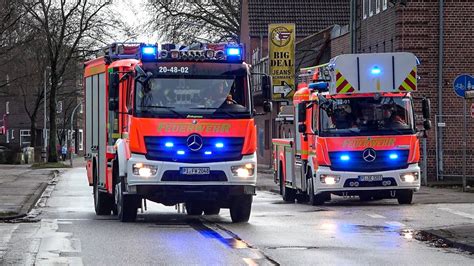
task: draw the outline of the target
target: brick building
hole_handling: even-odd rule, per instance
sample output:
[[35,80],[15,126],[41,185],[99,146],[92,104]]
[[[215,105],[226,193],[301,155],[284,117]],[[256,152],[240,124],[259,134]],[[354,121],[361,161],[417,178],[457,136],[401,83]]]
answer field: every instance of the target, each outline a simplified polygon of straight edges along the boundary
[[[418,0],[403,1],[397,0],[357,0],[357,9],[355,33],[356,38],[356,52],[363,53],[401,51],[413,52],[420,59],[418,91],[414,96],[425,96],[431,99],[433,128],[428,132],[427,147],[427,160],[428,180],[461,180],[463,162],[462,158],[463,148],[467,149],[467,174],[472,178],[474,174],[474,143],[473,139],[474,123],[472,118],[468,116],[467,125],[467,144],[463,145],[463,99],[454,93],[453,82],[456,77],[461,74],[469,74],[474,77],[474,47],[473,43],[474,29],[474,2],[470,0],[444,0],[443,12],[440,14],[440,1]],[[331,50],[332,56],[344,53],[350,53],[350,33],[331,40]],[[446,127],[438,127],[438,122],[444,122]],[[468,99],[467,105],[468,109],[471,103]],[[443,28],[441,36],[440,22]],[[438,53],[442,44],[442,53]]]
[[[0,144],[16,153],[20,152],[26,147],[35,147],[35,160],[39,162],[44,141],[43,135],[44,109],[43,96],[45,71],[49,75],[43,64],[43,60],[38,60],[36,50],[23,47],[20,49],[12,49],[10,54],[5,54],[0,58],[3,63],[0,67],[0,80],[3,86],[0,90],[0,120],[5,117],[6,123],[2,121],[0,126],[6,125],[6,131],[0,135]],[[71,136],[70,125],[70,117],[73,109],[82,101],[82,64],[72,64],[66,72],[61,81],[57,96],[57,106],[58,112],[57,119],[58,137],[57,144],[62,145],[67,144],[67,138]],[[73,138],[74,150],[77,154],[82,154],[83,146],[82,114],[77,110],[73,126],[74,130]],[[32,116],[36,116],[35,122],[32,126]],[[5,116],[8,107],[9,114]],[[45,125],[49,127],[49,120]],[[49,112],[49,106],[46,111]]]
[[[296,23],[296,49],[295,53],[296,59],[295,65],[296,71],[300,68],[320,63],[330,59],[330,40],[335,36],[339,36],[342,28],[336,25],[346,25],[349,21],[349,0],[241,0],[242,5],[241,12],[241,28],[240,41],[246,45],[246,61],[251,63],[254,67],[254,71],[268,73],[267,59],[268,55],[268,24],[277,23]],[[272,114],[256,117],[258,140],[258,150],[257,154],[259,162],[263,167],[270,165],[271,157],[271,138],[278,136],[279,132],[274,121],[279,106],[287,103],[276,103]],[[257,77],[253,83],[257,111],[261,112],[262,97],[259,91],[259,81]]]

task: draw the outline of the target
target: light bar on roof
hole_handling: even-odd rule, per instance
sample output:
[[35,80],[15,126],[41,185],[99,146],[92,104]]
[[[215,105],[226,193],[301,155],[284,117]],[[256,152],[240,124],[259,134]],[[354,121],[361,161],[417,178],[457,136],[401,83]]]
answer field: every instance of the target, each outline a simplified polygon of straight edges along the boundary
[[157,51],[157,47],[155,46],[143,46],[142,49],[142,54],[147,55],[156,55]]

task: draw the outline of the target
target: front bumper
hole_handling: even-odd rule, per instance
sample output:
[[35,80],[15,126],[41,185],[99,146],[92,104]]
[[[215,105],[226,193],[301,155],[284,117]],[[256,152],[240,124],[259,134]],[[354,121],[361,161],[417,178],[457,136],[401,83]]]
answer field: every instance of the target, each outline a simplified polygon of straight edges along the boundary
[[[153,186],[161,185],[170,186],[238,186],[256,186],[256,180],[257,167],[256,160],[256,155],[255,153],[251,155],[243,156],[242,160],[236,161],[217,162],[209,163],[184,163],[155,161],[147,160],[144,155],[134,154],[133,153],[127,164],[127,182],[128,186],[142,186],[146,185]],[[219,174],[218,180],[213,180],[212,178],[206,181],[202,181],[194,180],[192,175],[184,177],[180,175],[176,178],[179,173],[181,167],[209,167],[211,172]],[[135,175],[132,168],[135,163],[142,163],[148,165],[154,165],[157,169],[156,174],[149,177],[144,177],[139,175]],[[237,177],[232,174],[231,167],[247,164],[248,163],[254,164],[254,168],[253,175],[246,177]]]
[[[420,171],[420,167],[416,164],[410,164],[408,168],[397,170],[374,172],[366,173],[368,172],[357,172],[333,171],[328,167],[320,166],[313,177],[315,195],[325,192],[347,192],[370,191],[384,191],[408,189],[416,191],[420,190],[420,178],[421,180]],[[383,180],[378,182],[360,182],[358,177],[364,175],[383,175]],[[406,173],[417,173],[418,179],[413,182],[403,182],[399,175]],[[334,184],[326,184],[321,181],[321,175],[339,176],[339,181]],[[355,186],[355,182],[357,182],[357,186]]]

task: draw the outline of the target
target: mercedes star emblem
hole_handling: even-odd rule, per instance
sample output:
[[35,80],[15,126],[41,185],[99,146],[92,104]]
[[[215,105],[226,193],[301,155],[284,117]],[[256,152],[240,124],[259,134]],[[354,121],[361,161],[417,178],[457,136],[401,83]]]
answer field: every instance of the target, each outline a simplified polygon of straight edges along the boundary
[[376,152],[375,150],[371,148],[368,148],[363,151],[363,159],[367,162],[373,162],[376,158]]
[[191,151],[197,151],[201,149],[203,145],[203,142],[202,137],[196,134],[193,134],[188,137],[186,142],[188,147]]

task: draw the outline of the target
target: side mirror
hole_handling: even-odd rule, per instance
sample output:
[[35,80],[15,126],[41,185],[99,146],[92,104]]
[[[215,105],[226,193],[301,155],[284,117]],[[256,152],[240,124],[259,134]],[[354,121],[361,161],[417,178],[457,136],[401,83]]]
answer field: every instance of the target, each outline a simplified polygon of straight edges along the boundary
[[109,111],[117,111],[118,109],[118,98],[119,78],[118,73],[114,72],[110,73],[109,74],[109,82],[108,91],[109,101],[109,105],[108,107]]
[[117,101],[113,100],[115,99],[110,98],[109,101],[108,107],[109,111],[117,111],[118,109],[118,105]]
[[262,78],[261,89],[265,100],[271,100],[272,96],[272,90],[271,92],[272,83],[271,76],[265,75],[263,75]]
[[427,130],[431,129],[432,125],[430,120],[426,120],[423,122],[423,126],[425,130]]
[[273,109],[273,107],[272,102],[268,101],[265,101],[263,104],[263,108],[265,113],[271,113]]
[[301,133],[305,133],[307,128],[305,124],[299,124],[298,127],[298,132]]
[[425,119],[429,119],[430,117],[430,100],[426,98],[423,98],[422,101],[422,110],[423,118]]
[[298,121],[296,122],[303,123],[306,121],[306,102],[303,102],[299,103],[297,107],[298,107]]

